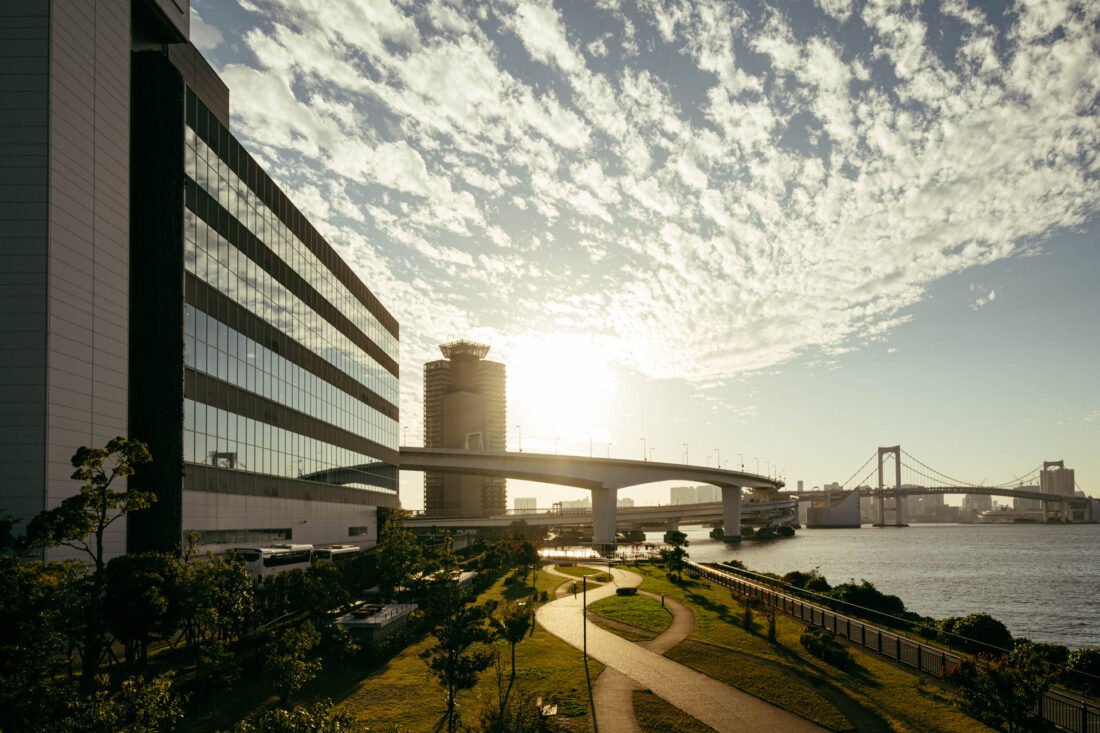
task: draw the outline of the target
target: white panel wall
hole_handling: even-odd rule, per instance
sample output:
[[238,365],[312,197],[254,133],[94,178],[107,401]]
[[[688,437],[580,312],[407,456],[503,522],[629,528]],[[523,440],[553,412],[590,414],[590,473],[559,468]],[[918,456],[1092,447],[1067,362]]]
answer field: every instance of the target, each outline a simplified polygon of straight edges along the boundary
[[[183,531],[194,530],[263,529],[292,528],[292,542],[300,544],[354,544],[364,547],[373,547],[377,542],[377,508],[371,506],[225,494],[207,492],[183,491]],[[370,527],[366,536],[348,537],[348,527]],[[217,551],[229,546],[210,545],[203,548]]]
[[[51,7],[50,51],[49,212],[46,468],[46,506],[55,506],[79,487],[71,479],[70,455],[81,445],[101,446],[114,436],[127,434],[129,267],[129,186],[130,0],[53,0]],[[110,555],[125,552],[124,522],[118,522],[107,541]]]

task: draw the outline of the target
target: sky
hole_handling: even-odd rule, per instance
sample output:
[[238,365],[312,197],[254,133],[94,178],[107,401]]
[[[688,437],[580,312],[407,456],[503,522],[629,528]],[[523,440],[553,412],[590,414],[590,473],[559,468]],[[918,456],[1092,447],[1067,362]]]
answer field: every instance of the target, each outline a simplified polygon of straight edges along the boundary
[[[191,37],[231,89],[231,128],[400,322],[402,443],[421,444],[423,362],[439,358],[438,344],[464,338],[492,345],[489,357],[508,367],[508,447],[740,467],[815,486],[848,479],[879,446],[898,445],[925,464],[968,483],[997,484],[1028,473],[1044,460],[1063,459],[1085,492],[1100,497],[1100,123],[1100,3],[1063,0],[976,1],[826,0],[779,2],[596,0],[591,2],[322,0],[192,0]],[[584,491],[511,481],[508,497],[536,496],[540,506]],[[402,472],[401,499],[405,507],[422,507],[422,474]],[[667,483],[624,491],[641,504],[669,500]]]

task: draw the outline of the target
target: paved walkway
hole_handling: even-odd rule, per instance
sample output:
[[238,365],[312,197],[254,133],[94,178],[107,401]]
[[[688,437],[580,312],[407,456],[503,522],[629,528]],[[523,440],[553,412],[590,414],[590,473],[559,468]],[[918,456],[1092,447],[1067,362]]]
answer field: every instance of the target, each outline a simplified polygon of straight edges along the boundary
[[[567,596],[539,607],[536,618],[544,628],[578,649],[582,648],[584,632],[587,628],[587,654],[642,688],[647,689],[694,717],[719,731],[741,731],[752,728],[779,727],[785,731],[821,731],[818,726],[669,659],[651,649],[630,642],[583,619],[581,597]],[[642,576],[616,568],[611,572],[614,582],[588,591],[588,603],[614,595],[616,586],[638,586]],[[616,721],[634,717],[631,697],[625,696],[630,706],[621,708],[625,690],[612,681],[606,684],[618,696],[620,712],[611,712],[597,718],[602,729],[610,732]],[[682,631],[682,623],[674,620],[670,628],[678,627],[671,633],[667,630],[659,637],[644,644],[656,644],[658,649]],[[636,731],[637,727],[618,729]],[[658,641],[668,633],[667,640]]]
[[[606,733],[642,733],[633,710],[633,692],[642,689],[641,685],[626,675],[608,666],[593,684],[593,705],[602,730]],[[674,599],[665,598],[665,606],[673,616],[670,625],[653,639],[636,643],[643,648],[658,654],[662,654],[686,638],[694,628],[694,616],[691,610]],[[661,595],[639,590],[639,593],[660,601]]]

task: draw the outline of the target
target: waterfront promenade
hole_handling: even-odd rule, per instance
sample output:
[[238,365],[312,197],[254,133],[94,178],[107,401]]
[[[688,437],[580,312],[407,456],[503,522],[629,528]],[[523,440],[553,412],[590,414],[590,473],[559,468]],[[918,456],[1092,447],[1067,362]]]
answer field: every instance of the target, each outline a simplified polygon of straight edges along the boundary
[[[692,716],[719,731],[739,731],[774,727],[787,731],[821,731],[815,724],[666,658],[652,648],[630,642],[583,619],[583,596],[579,594],[574,598],[571,593],[538,608],[536,620],[548,631],[578,649],[583,649],[586,632],[588,655],[628,680],[632,685],[628,691],[623,682],[612,677],[608,683],[609,695],[606,699],[615,703],[606,718],[599,718],[601,710],[597,706],[597,718],[602,728],[610,731],[611,718],[633,717],[633,704],[623,710],[634,689],[647,689]],[[616,587],[640,585],[642,578],[638,574],[616,568],[612,570],[612,582],[589,590],[586,600],[591,603],[615,594]],[[684,633],[685,617],[681,612],[679,623],[674,621],[666,641],[691,632],[689,627]],[[562,575],[570,581],[577,578]]]

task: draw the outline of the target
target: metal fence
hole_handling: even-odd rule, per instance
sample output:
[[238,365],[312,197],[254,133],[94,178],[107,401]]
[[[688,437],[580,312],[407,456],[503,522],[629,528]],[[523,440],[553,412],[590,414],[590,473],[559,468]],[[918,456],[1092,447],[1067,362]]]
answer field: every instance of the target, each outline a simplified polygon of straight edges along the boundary
[[[743,595],[757,599],[803,621],[809,625],[823,628],[862,647],[929,675],[940,677],[949,669],[957,667],[963,657],[958,654],[920,642],[817,605],[791,595],[748,580],[738,575],[736,569],[721,571],[689,561],[686,565],[709,581],[729,588]],[[1074,733],[1100,733],[1100,708],[1086,700],[1057,690],[1048,690],[1041,701],[1042,720]]]

